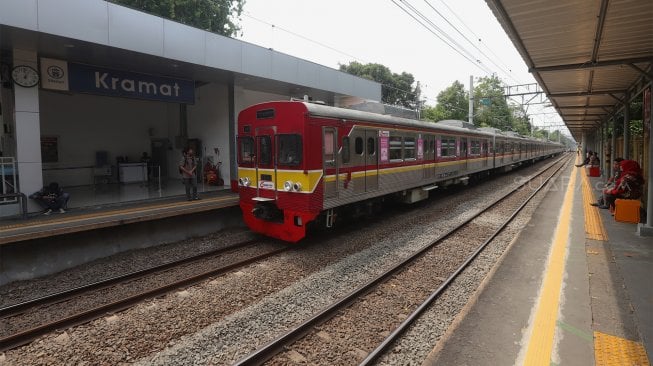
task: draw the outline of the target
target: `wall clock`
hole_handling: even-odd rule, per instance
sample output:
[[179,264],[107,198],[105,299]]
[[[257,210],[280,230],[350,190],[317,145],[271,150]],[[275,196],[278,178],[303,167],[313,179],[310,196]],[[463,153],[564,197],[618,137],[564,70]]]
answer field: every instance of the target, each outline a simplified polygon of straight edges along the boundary
[[33,68],[29,66],[25,65],[20,65],[13,68],[11,75],[14,82],[19,85],[23,87],[31,87],[36,86],[39,82],[40,78],[38,72]]

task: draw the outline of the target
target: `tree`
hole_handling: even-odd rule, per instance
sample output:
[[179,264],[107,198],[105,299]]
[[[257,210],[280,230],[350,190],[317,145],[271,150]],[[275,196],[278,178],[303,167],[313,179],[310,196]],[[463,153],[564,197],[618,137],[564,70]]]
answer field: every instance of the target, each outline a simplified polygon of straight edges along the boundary
[[198,28],[214,32],[226,36],[233,36],[241,29],[235,22],[241,14],[245,0],[109,0],[115,3],[131,7],[146,12]]
[[475,106],[475,112],[474,123],[479,126],[489,126],[497,128],[503,131],[509,131],[513,130],[513,110],[509,107],[504,95],[503,87],[499,78],[494,76],[480,78],[474,90]]
[[456,80],[453,84],[438,94],[437,99],[437,105],[433,108],[425,108],[422,114],[425,120],[437,121],[449,119],[468,120],[468,104],[469,94],[465,89],[463,84]]
[[402,106],[408,108],[414,109],[418,108],[420,104],[419,95],[420,94],[419,85],[413,86],[415,80],[412,74],[404,72],[400,74],[392,73],[390,69],[383,65],[374,63],[362,64],[355,60],[347,65],[339,65],[340,71],[375,81],[382,84],[382,102],[389,104]]

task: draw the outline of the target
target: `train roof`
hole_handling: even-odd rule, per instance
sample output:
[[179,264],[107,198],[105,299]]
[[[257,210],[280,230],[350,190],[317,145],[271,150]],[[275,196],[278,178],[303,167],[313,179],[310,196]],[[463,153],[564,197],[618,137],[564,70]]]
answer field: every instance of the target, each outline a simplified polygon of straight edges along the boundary
[[346,119],[368,121],[393,126],[412,127],[429,129],[443,131],[482,135],[487,136],[502,136],[522,140],[544,142],[537,139],[521,136],[513,132],[514,135],[510,135],[498,129],[485,127],[478,128],[469,122],[457,120],[445,120],[437,122],[426,122],[387,115],[383,115],[369,112],[347,109],[301,101],[296,103],[303,103],[311,115],[332,118]]
[[389,127],[408,127],[433,130],[443,132],[471,134],[490,137],[497,136],[505,137],[520,140],[545,142],[538,139],[519,136],[507,136],[507,134],[497,129],[484,127],[478,128],[465,121],[453,120],[446,120],[439,122],[426,122],[410,119],[388,115],[379,114],[370,112],[348,109],[302,101],[274,101],[260,104],[302,104],[306,109],[310,115],[315,116],[330,118],[353,120],[373,122],[385,125]]

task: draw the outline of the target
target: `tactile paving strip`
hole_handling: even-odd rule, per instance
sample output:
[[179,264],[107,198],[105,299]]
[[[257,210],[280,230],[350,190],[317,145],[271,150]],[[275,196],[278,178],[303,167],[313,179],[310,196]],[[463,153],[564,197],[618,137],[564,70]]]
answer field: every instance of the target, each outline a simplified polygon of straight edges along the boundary
[[595,366],[620,366],[624,365],[631,366],[650,366],[646,351],[644,347],[641,343],[610,335],[599,332],[594,332]]
[[582,177],[583,202],[585,222],[586,239],[608,241],[608,237],[600,216],[598,207],[589,205],[593,202],[596,202],[590,183],[589,179],[585,173],[584,169],[581,169],[580,173]]

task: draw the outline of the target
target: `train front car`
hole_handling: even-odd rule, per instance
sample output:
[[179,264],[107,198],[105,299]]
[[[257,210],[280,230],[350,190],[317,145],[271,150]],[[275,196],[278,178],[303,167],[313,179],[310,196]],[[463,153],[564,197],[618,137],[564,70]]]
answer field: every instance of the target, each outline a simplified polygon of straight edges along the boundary
[[245,223],[253,231],[289,242],[297,242],[305,236],[307,223],[315,219],[321,211],[321,193],[318,187],[322,174],[320,167],[320,156],[306,153],[310,144],[319,143],[306,138],[308,112],[306,106],[299,102],[270,102],[255,105],[241,111],[238,118],[238,134],[237,138],[238,158],[238,176],[240,203]]

